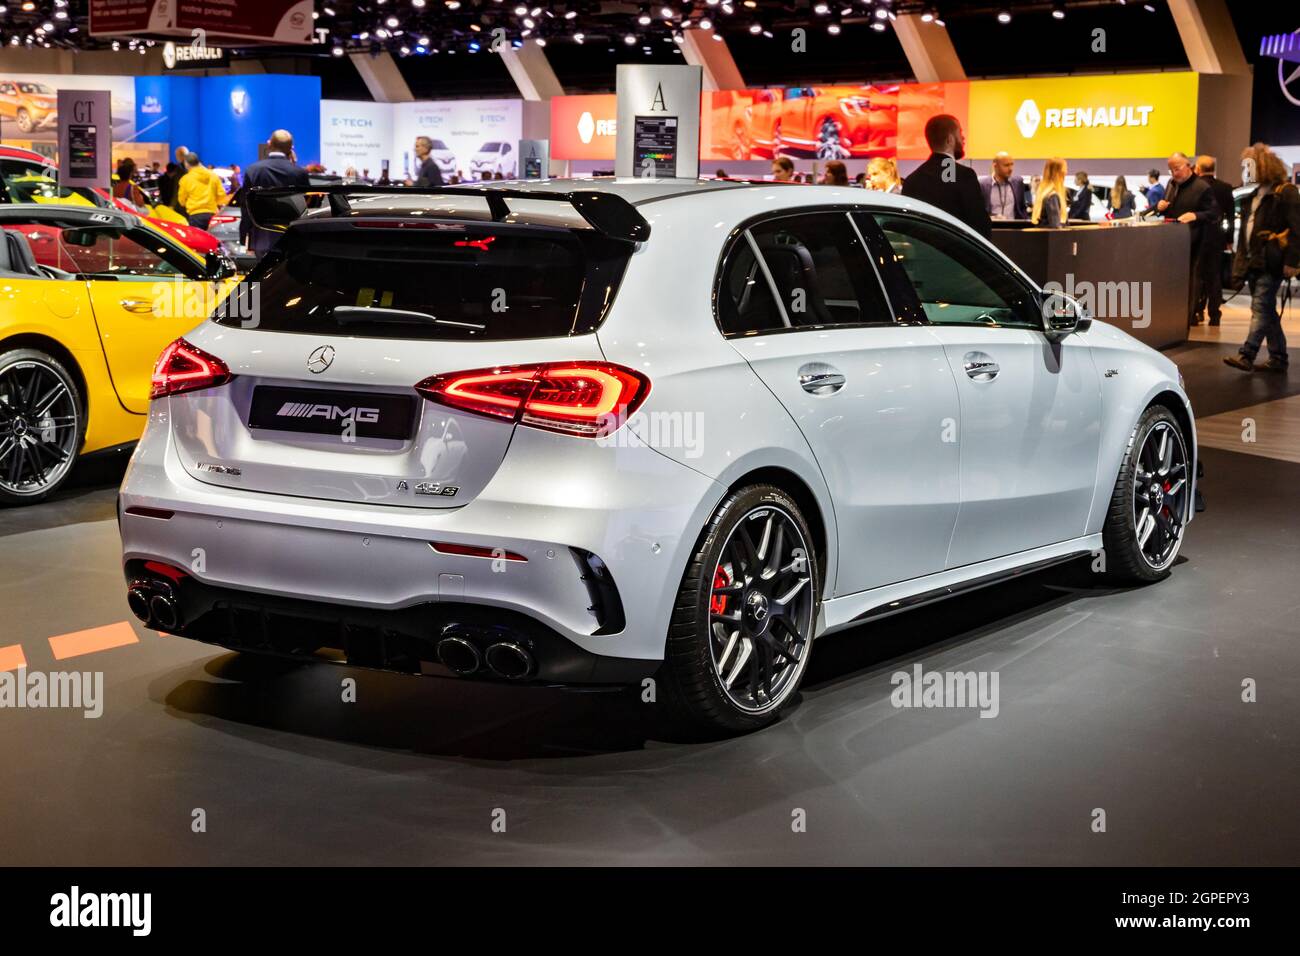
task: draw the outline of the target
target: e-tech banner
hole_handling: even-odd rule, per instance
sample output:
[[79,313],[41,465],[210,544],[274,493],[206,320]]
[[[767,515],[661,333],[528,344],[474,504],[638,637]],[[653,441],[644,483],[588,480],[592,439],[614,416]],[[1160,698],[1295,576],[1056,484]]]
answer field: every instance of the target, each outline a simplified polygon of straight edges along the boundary
[[1192,72],[974,81],[970,83],[969,121],[966,125],[966,153],[973,158],[988,158],[1005,149],[1016,156],[1039,157],[1061,156],[1076,159],[1161,157],[1176,151],[1192,154],[1196,147],[1198,77]]
[[516,99],[398,103],[394,105],[394,135],[392,178],[399,181],[410,177],[414,168],[413,148],[416,136],[428,136],[432,141],[432,157],[439,167],[445,182],[450,175],[458,175],[463,179],[480,180],[499,172],[506,178],[514,178],[518,173],[518,142],[523,136],[523,101]]
[[394,105],[367,101],[322,100],[320,122],[321,162],[328,172],[343,174],[350,168],[371,178],[378,178],[382,170],[384,159],[393,160],[393,146]]

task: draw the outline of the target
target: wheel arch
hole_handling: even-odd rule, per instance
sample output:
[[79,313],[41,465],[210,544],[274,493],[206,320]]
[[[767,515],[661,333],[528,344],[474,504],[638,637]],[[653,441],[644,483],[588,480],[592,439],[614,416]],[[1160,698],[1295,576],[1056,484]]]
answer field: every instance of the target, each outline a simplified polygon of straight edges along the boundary
[[764,466],[746,472],[730,484],[728,493],[750,485],[763,484],[773,485],[791,496],[800,509],[808,523],[813,535],[822,581],[823,597],[829,588],[827,574],[831,564],[829,529],[816,495],[810,486],[795,472],[780,466]]
[[36,349],[45,352],[60,362],[72,376],[82,403],[83,412],[89,417],[89,390],[83,370],[72,352],[54,338],[38,333],[17,333],[0,341],[0,353],[22,348]]

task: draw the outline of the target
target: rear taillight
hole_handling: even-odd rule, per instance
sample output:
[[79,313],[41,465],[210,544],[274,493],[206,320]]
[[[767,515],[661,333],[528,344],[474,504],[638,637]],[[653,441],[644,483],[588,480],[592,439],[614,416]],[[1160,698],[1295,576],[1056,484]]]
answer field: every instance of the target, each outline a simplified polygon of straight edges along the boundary
[[223,385],[233,378],[225,362],[182,339],[171,342],[161,354],[153,372],[150,395],[152,399]]
[[643,403],[650,390],[650,379],[638,371],[610,363],[590,362],[567,362],[505,367],[433,375],[414,386],[426,399],[455,408],[493,416],[534,427],[585,437],[599,438],[614,431]]
[[230,215],[214,214],[209,221],[209,227],[219,225],[231,223],[236,221],[238,217]]

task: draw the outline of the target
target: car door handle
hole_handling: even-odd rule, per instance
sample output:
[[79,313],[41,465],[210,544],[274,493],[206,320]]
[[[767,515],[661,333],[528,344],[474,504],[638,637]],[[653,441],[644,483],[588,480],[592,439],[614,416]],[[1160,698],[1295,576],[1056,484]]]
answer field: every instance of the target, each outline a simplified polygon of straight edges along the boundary
[[966,373],[972,380],[986,382],[994,380],[1000,372],[1000,367],[994,362],[990,360],[971,360],[965,362],[964,367]]
[[821,363],[811,363],[799,369],[799,382],[802,389],[810,394],[819,395],[825,395],[832,394],[840,390],[845,384],[846,380],[844,375],[832,367]]
[[120,302],[121,307],[128,312],[137,313],[153,313],[153,305],[152,300],[128,298],[123,298]]

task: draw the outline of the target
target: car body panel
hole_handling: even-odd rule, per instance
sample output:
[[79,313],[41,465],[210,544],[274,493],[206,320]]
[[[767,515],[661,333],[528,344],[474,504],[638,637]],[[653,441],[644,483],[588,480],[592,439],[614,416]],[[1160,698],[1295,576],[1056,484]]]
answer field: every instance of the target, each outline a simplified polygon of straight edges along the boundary
[[[198,429],[206,403],[234,395],[228,386],[156,402],[122,488],[124,557],[188,565],[192,547],[210,549],[203,580],[245,590],[389,607],[441,597],[450,574],[456,601],[521,610],[592,654],[654,660],[662,656],[673,600],[708,518],[730,489],[760,479],[796,487],[825,539],[822,632],[842,627],[880,606],[1094,548],[1127,440],[1146,403],[1165,393],[1188,407],[1174,364],[1100,321],[1059,341],[1060,369],[1048,369],[1049,336],[1038,332],[959,328],[896,326],[723,338],[710,306],[720,259],[740,224],[760,214],[851,206],[925,214],[1002,254],[952,217],[905,197],[832,187],[601,180],[529,184],[539,193],[598,188],[634,201],[651,227],[651,238],[635,247],[608,315],[593,336],[474,344],[494,364],[596,355],[644,373],[653,381],[649,396],[629,423],[601,442],[514,425],[508,448],[476,494],[462,506],[433,509],[394,506],[387,488],[379,504],[241,489],[235,474],[215,479],[197,466],[196,453],[225,447],[204,442]],[[976,422],[975,435],[989,442],[981,465],[1010,496],[1000,504],[975,501],[969,517],[971,541],[996,533],[995,556],[982,558],[975,545],[952,552],[967,563],[955,569],[937,542],[960,526],[960,449],[918,447],[913,428],[941,435],[943,417],[986,414],[978,403],[961,410],[960,364],[975,332],[994,332],[976,344],[1010,354],[1003,409],[1026,403],[1004,431]],[[192,333],[199,347],[233,356],[235,374],[301,381],[310,337],[206,325]],[[585,548],[605,561],[627,607],[626,625],[618,634],[596,635],[577,608],[583,598],[571,578],[547,569],[565,547]],[[788,388],[802,361],[831,357],[851,367],[860,391],[839,404],[860,423],[856,429]],[[418,353],[406,342],[349,342],[339,382],[353,383],[380,360],[399,363]],[[943,472],[926,487],[937,512],[921,541],[907,540],[923,509],[907,497],[906,474],[886,459],[890,454]],[[432,540],[514,550],[528,558],[526,570],[492,574],[488,559],[425,552]],[[376,373],[379,384],[394,388],[432,373],[486,364],[456,343],[433,369],[428,357],[392,376]],[[186,514],[184,526],[128,513],[133,506]],[[936,383],[932,397],[898,396],[924,374]],[[900,511],[879,507],[871,525],[873,481]],[[1042,467],[1045,475],[1028,482],[1008,475],[1012,467]],[[1026,507],[1041,521],[1017,521]],[[358,459],[355,471],[382,474]],[[910,569],[890,570],[891,556]]]

